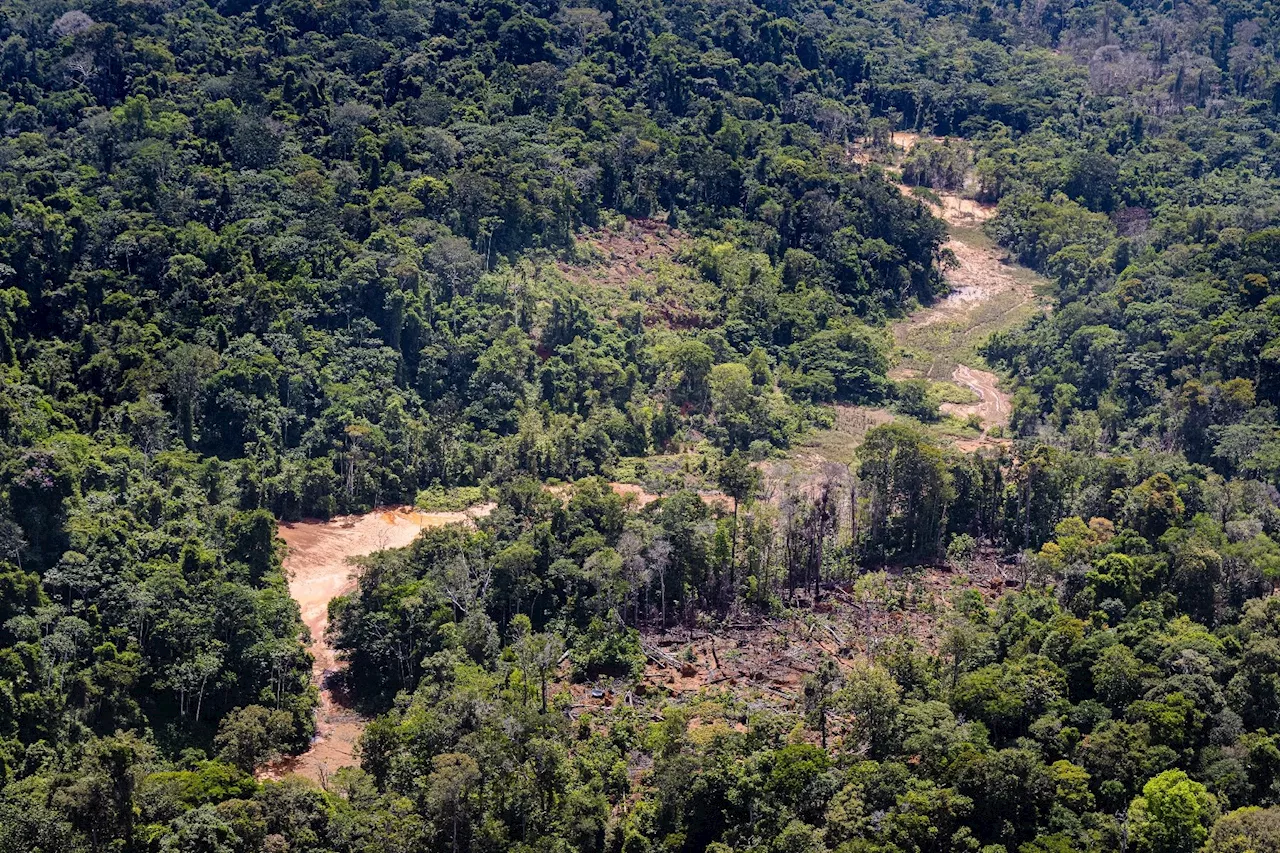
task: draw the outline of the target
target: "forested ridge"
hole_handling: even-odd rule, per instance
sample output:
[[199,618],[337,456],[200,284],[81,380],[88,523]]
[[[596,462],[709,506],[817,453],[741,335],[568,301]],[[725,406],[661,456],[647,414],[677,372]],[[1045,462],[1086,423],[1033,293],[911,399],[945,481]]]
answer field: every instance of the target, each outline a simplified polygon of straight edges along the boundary
[[[1280,11],[1270,2],[603,1],[592,3],[408,0],[240,3],[2,0],[0,37],[0,850],[236,853],[533,850],[902,853],[1242,853],[1280,846],[1280,258]],[[996,206],[984,234],[1052,282],[1051,309],[984,342],[981,355],[1007,378],[1014,414],[966,455],[950,439],[936,383],[889,373],[901,358],[888,325],[946,293],[948,226],[930,212],[942,193]],[[303,624],[286,584],[276,523],[400,504],[457,508],[484,500],[490,513],[363,560],[358,588],[331,603],[329,641],[349,662],[340,687],[369,722],[354,766],[319,780],[254,776],[271,761],[307,748],[317,699]],[[820,468],[801,489],[775,483],[768,467],[836,418],[833,406],[879,413],[846,470]],[[762,672],[785,658],[801,678]],[[618,480],[656,494],[628,499]]]

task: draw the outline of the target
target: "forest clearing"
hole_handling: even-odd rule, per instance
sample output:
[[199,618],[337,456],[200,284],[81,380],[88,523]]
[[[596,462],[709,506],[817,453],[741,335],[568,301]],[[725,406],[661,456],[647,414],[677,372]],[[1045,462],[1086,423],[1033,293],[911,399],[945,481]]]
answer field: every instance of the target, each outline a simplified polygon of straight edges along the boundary
[[[873,660],[879,647],[894,638],[909,638],[937,652],[957,594],[970,589],[992,602],[1009,586],[1019,583],[1013,572],[988,552],[962,563],[867,575],[853,582],[824,585],[819,604],[808,590],[796,590],[786,598],[797,608],[791,618],[732,619],[719,626],[642,627],[642,641],[647,660],[636,694],[687,702],[705,691],[731,694],[747,708],[794,709],[801,698],[802,682],[827,658],[847,670]],[[320,696],[316,733],[307,751],[277,760],[258,771],[259,778],[275,780],[294,773],[324,785],[339,768],[358,766],[357,745],[367,723],[335,677],[345,668],[327,639],[329,605],[333,599],[353,592],[359,579],[359,558],[409,545],[425,530],[451,525],[471,526],[494,510],[494,504],[481,504],[458,512],[425,512],[408,507],[382,508],[363,515],[280,523],[279,534],[286,550],[284,565],[291,596],[297,601],[311,638],[312,678]],[[624,682],[571,680],[568,667],[560,665],[553,679],[554,689],[572,698],[566,710],[573,716],[621,703],[637,704]],[[615,493],[633,498],[636,510],[659,498],[624,483],[613,483]],[[721,495],[704,496],[728,512]]]
[[308,647],[313,657],[312,680],[321,697],[316,712],[317,731],[307,751],[280,759],[260,771],[263,778],[278,778],[292,772],[321,783],[337,769],[358,764],[354,751],[365,722],[333,678],[345,665],[335,654],[326,637],[329,603],[336,597],[350,593],[356,586],[359,575],[358,559],[382,550],[407,547],[423,530],[444,525],[473,523],[493,510],[493,504],[483,504],[458,512],[425,512],[409,507],[384,507],[362,515],[279,523],[279,535],[285,546],[284,568],[290,594],[297,602],[311,641]]
[[[988,552],[983,559],[874,576],[867,580],[826,589],[820,605],[804,590],[793,600],[802,607],[794,618],[728,622],[718,628],[642,629],[647,658],[642,686],[684,700],[706,689],[728,690],[753,705],[795,707],[803,679],[828,657],[845,669],[874,658],[876,645],[894,635],[908,636],[935,650],[955,592],[970,588],[993,600],[1014,579]],[[949,225],[948,249],[956,260],[944,273],[951,290],[934,304],[890,324],[900,359],[890,378],[923,377],[971,391],[974,402],[942,402],[941,411],[957,420],[977,416],[983,428],[976,438],[941,433],[942,439],[967,452],[1008,441],[987,436],[993,427],[1007,427],[1011,404],[993,372],[982,368],[976,347],[992,332],[1013,328],[1039,307],[1033,272],[1011,263],[979,230],[995,211],[952,192],[938,192],[926,204]],[[342,667],[325,638],[330,600],[354,590],[359,570],[353,559],[386,549],[408,546],[422,529],[458,523],[470,524],[492,511],[492,503],[461,511],[428,513],[401,507],[322,522],[281,523],[289,587],[312,637],[313,678],[320,691],[316,736],[307,752],[280,760],[263,772],[272,778],[291,771],[321,781],[339,767],[355,765],[353,750],[366,722],[335,689],[333,675]],[[559,270],[596,295],[615,289],[638,296],[647,305],[646,322],[686,324],[697,315],[687,294],[698,290],[675,258],[685,238],[662,223],[644,221],[595,232],[585,242],[597,261],[584,267],[561,264]],[[768,499],[779,503],[788,489],[812,490],[820,477],[845,481],[857,445],[870,427],[895,418],[885,409],[839,405],[833,428],[808,436],[785,459],[767,464]],[[558,685],[573,696],[575,713],[617,702],[611,685],[603,693],[593,684],[571,682],[563,666]],[[614,482],[609,485],[638,511],[662,496],[633,483]],[[728,513],[731,499],[716,490],[701,489],[702,498]],[[893,142],[908,152],[918,137],[898,132]],[[671,302],[672,281],[683,281],[684,298]],[[567,500],[570,487],[554,486],[547,489]]]

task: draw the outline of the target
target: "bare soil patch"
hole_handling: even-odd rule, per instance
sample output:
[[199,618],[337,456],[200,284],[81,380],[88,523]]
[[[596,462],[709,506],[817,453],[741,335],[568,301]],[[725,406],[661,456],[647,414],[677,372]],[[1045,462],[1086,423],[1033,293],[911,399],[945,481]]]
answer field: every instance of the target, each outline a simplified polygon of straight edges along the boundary
[[354,590],[358,580],[358,568],[351,560],[385,549],[405,547],[413,541],[423,529],[457,523],[468,524],[492,511],[494,504],[486,504],[458,512],[421,512],[411,507],[383,508],[363,515],[339,517],[326,521],[281,522],[278,533],[288,548],[283,564],[291,596],[297,601],[310,636],[310,649],[314,657],[312,677],[320,692],[316,737],[307,752],[275,762],[259,775],[276,779],[293,772],[321,783],[338,768],[357,764],[353,751],[366,721],[330,686],[331,676],[343,667],[326,638],[329,601]]
[[953,253],[956,264],[943,272],[951,291],[933,305],[917,312],[894,325],[894,338],[901,342],[915,330],[951,320],[976,320],[975,309],[1008,294],[1017,298],[1006,311],[1034,301],[1034,290],[1027,278],[1018,278],[1009,270],[1002,253],[992,248],[976,246],[953,238],[944,247]]
[[603,228],[581,234],[576,237],[582,263],[557,262],[557,268],[564,278],[582,287],[587,298],[601,303],[601,307],[613,314],[628,301],[642,304],[645,325],[681,329],[702,327],[714,322],[714,310],[707,284],[692,270],[679,262],[675,255],[690,243],[690,238],[682,232],[656,220],[628,220],[620,229]]
[[610,486],[613,492],[625,498],[633,497],[636,508],[641,508],[659,499],[661,495],[647,491],[640,485],[631,483],[611,482]]
[[936,304],[894,324],[893,335],[899,349],[897,369],[932,380],[948,382],[973,392],[979,398],[973,403],[943,403],[941,412],[962,420],[976,414],[982,423],[982,436],[977,439],[957,439],[955,447],[968,452],[982,446],[1007,443],[990,437],[991,428],[1007,426],[1011,410],[1010,396],[998,386],[998,377],[988,369],[977,348],[994,332],[1014,328],[1044,308],[1037,293],[1038,276],[1010,262],[1005,253],[965,227],[953,224],[953,237],[947,244],[957,262],[944,273],[952,290]]
[[926,137],[916,132],[904,131],[895,131],[890,134],[890,146],[889,150],[869,148],[865,140],[855,143],[845,151],[850,160],[863,164],[867,164],[877,161],[883,161],[896,162],[901,153],[910,152],[919,142],[923,138],[929,138],[936,142],[942,143],[943,137]]
[[[625,499],[633,497],[635,508],[639,509],[667,495],[660,494],[646,490],[643,486],[634,483],[618,482],[610,482],[610,487],[612,491]],[[717,490],[709,489],[696,489],[698,495],[709,505],[727,511],[732,510],[732,498]]]
[[944,403],[941,408],[945,413],[964,418],[975,414],[988,426],[1007,423],[1011,410],[1008,395],[998,389],[996,385],[998,378],[991,372],[974,369],[964,365],[958,365],[952,376],[953,381],[973,391],[979,398],[978,402],[969,404]]

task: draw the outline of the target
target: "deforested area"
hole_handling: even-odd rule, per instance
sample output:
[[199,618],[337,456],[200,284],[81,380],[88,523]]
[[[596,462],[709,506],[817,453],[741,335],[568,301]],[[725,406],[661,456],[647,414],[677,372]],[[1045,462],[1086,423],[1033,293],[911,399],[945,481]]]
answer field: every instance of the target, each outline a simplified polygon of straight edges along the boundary
[[1264,853],[1280,849],[1280,105],[1280,12],[1264,0],[997,0],[227,0],[0,0],[0,853]]

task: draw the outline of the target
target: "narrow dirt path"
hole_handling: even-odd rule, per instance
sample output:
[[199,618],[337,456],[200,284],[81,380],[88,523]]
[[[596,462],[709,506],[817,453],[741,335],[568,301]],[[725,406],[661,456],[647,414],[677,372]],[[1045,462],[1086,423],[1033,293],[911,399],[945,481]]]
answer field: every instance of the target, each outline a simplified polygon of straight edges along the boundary
[[312,680],[320,689],[316,736],[307,752],[277,761],[260,773],[263,778],[279,778],[292,772],[321,783],[338,768],[355,765],[354,749],[365,722],[331,686],[331,676],[344,666],[326,639],[329,601],[356,589],[359,569],[350,561],[377,551],[408,546],[423,529],[457,523],[469,524],[493,511],[494,504],[485,504],[459,512],[421,512],[409,507],[380,509],[363,515],[339,517],[326,521],[306,521],[280,524],[278,533],[289,548],[283,563],[291,596],[299,603],[302,619],[312,638],[310,649],[314,657]]
[[997,387],[998,377],[993,373],[968,367],[964,365],[958,365],[952,375],[952,381],[973,391],[978,397],[978,402],[969,404],[945,403],[941,407],[942,411],[957,417],[963,418],[977,414],[984,424],[1006,424],[1011,413],[1011,407],[1009,396]]
[[[992,434],[992,428],[1007,426],[1012,409],[1010,396],[999,388],[999,377],[987,368],[977,349],[993,332],[1015,328],[1046,307],[1037,292],[1045,280],[1010,260],[1006,252],[987,238],[982,226],[995,215],[995,208],[947,191],[918,194],[910,187],[899,184],[900,191],[919,199],[948,224],[949,238],[944,247],[952,252],[956,263],[943,271],[951,291],[939,301],[891,324],[890,330],[897,350],[889,377],[896,380],[916,377],[954,385],[976,396],[973,402],[949,402],[941,405],[943,413],[962,421],[976,414],[982,426],[979,435],[957,435],[954,426],[938,430],[940,438],[964,453],[1008,443]],[[765,464],[766,481],[778,495],[788,487],[802,489],[813,481],[829,477],[852,462],[854,451],[869,428],[896,417],[890,409],[837,405],[834,426],[807,436],[786,458]],[[908,152],[921,138],[915,133],[895,132],[891,143]],[[849,153],[850,159],[864,164],[886,156],[854,147]]]
[[[996,442],[988,437],[992,426],[1006,426],[1012,410],[1010,396],[998,387],[998,376],[984,369],[977,348],[992,332],[1016,327],[1043,307],[1035,291],[1037,275],[1011,261],[1006,253],[983,235],[982,226],[995,215],[995,208],[949,192],[935,192],[937,201],[921,198],[934,214],[946,222],[951,235],[944,247],[952,252],[956,262],[943,273],[952,290],[938,302],[893,324],[893,338],[904,356],[895,373],[948,382],[975,393],[976,403],[943,403],[942,413],[963,419],[976,414],[983,425],[980,439],[957,440],[956,445],[965,451]],[[916,138],[898,139],[894,142],[910,150]],[[901,191],[911,195],[911,188],[901,185]]]

